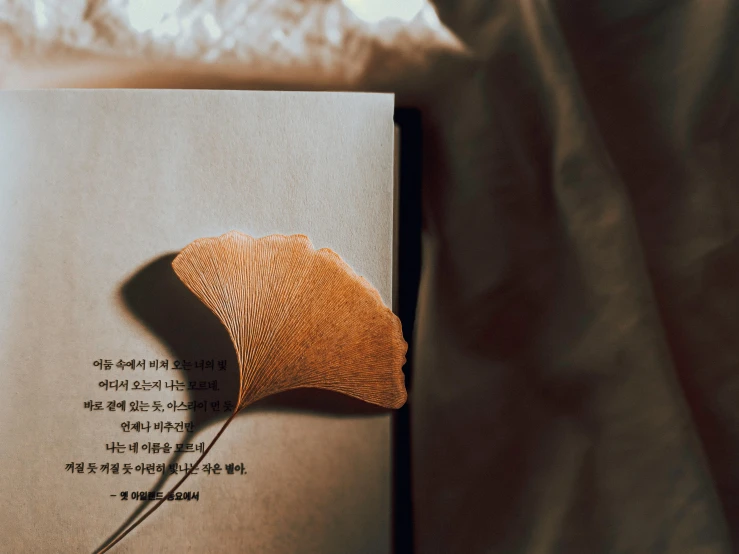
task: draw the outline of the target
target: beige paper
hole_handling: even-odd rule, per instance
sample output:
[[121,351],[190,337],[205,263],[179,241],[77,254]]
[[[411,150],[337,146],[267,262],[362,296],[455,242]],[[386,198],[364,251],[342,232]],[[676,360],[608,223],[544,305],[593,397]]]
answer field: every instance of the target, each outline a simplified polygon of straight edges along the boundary
[[[316,248],[331,247],[377,288],[388,306],[392,299],[393,155],[393,96],[371,94],[193,91],[107,91],[0,92],[0,417],[0,534],[5,552],[93,552],[143,503],[114,496],[123,491],[151,491],[161,475],[100,475],[100,463],[170,464],[173,454],[111,453],[105,444],[139,442],[208,443],[229,414],[199,413],[194,436],[173,432],[123,432],[121,422],[132,421],[189,421],[194,412],[137,413],[107,410],[110,400],[173,402],[228,397],[227,392],[170,391],[163,385],[171,380],[218,380],[222,387],[236,379],[232,349],[211,315],[184,289],[169,268],[172,255],[194,239],[237,230],[256,236],[275,233],[308,235]],[[180,490],[199,492],[199,501],[170,501],[116,547],[115,552],[381,553],[390,551],[391,475],[390,416],[321,396],[300,395],[248,409],[237,417],[204,462],[245,464],[247,475],[192,475]],[[230,359],[228,372],[192,368],[189,372],[96,368],[94,360],[175,360],[186,355]],[[67,463],[98,463],[97,474],[70,473]],[[133,380],[162,381],[162,390],[131,391]],[[105,390],[100,381],[128,379],[129,391]],[[105,402],[102,412],[83,408],[89,400]],[[177,463],[195,462],[199,453],[184,453]]]

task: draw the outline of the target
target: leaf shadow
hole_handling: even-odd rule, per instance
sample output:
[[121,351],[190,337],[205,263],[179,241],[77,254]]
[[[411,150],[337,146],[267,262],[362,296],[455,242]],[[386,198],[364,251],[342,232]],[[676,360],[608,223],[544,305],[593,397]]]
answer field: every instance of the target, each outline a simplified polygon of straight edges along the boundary
[[[235,407],[239,389],[238,365],[233,344],[223,324],[179,279],[172,268],[172,262],[178,253],[169,253],[152,260],[123,283],[118,292],[121,303],[132,315],[166,346],[173,360],[226,360],[226,370],[212,369],[192,368],[186,371],[172,370],[151,372],[164,382],[175,380],[188,382],[194,380],[207,382],[217,380],[219,390],[194,388],[185,392],[184,402],[204,403],[231,401]],[[387,410],[332,391],[308,388],[291,390],[265,398],[246,408],[238,417],[250,412],[307,413],[328,417],[356,418],[388,414]],[[207,410],[182,412],[193,425],[192,431],[185,431],[179,440],[183,444],[192,442],[197,433],[212,425],[225,422],[232,412]],[[150,505],[143,501],[131,514],[95,551],[100,551],[140,516]],[[172,475],[165,470],[150,490],[161,490]],[[174,452],[165,464],[166,469],[172,464],[179,464],[184,452]],[[153,375],[142,373],[137,378],[150,379]]]

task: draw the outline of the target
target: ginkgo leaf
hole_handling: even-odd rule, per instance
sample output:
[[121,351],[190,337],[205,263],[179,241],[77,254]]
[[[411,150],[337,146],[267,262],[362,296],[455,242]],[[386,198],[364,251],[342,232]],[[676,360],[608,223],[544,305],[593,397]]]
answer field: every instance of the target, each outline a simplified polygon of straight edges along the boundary
[[[199,239],[184,248],[172,263],[174,271],[183,282],[220,320],[227,329],[236,350],[240,374],[237,407],[193,467],[197,467],[238,412],[259,399],[291,389],[308,387],[332,390],[385,408],[400,408],[407,399],[402,368],[407,350],[399,319],[383,303],[379,294],[368,281],[358,275],[335,253],[328,249],[315,250],[305,235],[274,235],[257,238],[233,231],[219,237]],[[104,548],[100,554],[111,548],[162,504],[162,499]],[[163,498],[175,491],[191,473],[191,469]]]
[[407,348],[398,318],[383,303],[378,292],[364,279],[356,274],[337,254],[328,249],[315,250],[305,235],[273,235],[257,239],[232,231],[220,237],[195,240],[173,260],[173,268],[185,285],[218,316],[228,331],[236,349],[240,372],[239,407],[271,394],[298,387],[313,387],[334,390],[386,408],[399,408],[407,400],[402,369]]

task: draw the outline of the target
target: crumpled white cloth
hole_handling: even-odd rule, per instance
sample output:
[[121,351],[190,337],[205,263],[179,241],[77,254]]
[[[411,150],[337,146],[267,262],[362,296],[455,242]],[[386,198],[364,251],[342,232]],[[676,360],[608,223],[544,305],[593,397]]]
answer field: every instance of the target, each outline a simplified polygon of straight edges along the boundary
[[[340,0],[47,0],[0,0],[0,87],[28,86],[26,77],[32,68],[93,59],[189,64],[208,64],[231,68],[236,75],[247,67],[251,75],[258,73],[289,75],[290,71],[307,74],[316,82],[352,88],[368,82],[388,83],[411,70],[423,69],[439,52],[459,52],[463,47],[440,22],[433,7],[425,0],[417,0],[418,12],[408,22],[393,16],[377,21],[367,21],[366,10],[352,9]],[[386,9],[389,16],[402,2],[389,2]],[[352,5],[371,7],[373,2],[347,1]]]

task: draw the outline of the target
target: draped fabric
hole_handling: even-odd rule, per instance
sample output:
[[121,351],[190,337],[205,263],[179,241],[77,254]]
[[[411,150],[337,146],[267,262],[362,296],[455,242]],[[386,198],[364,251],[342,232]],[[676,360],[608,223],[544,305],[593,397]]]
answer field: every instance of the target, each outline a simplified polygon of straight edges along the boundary
[[437,0],[438,15],[466,44],[471,58],[437,93],[426,113],[423,266],[416,328],[411,407],[415,547],[418,553],[567,554],[731,553],[739,550],[739,123],[737,108],[737,5],[725,0],[515,1]]

